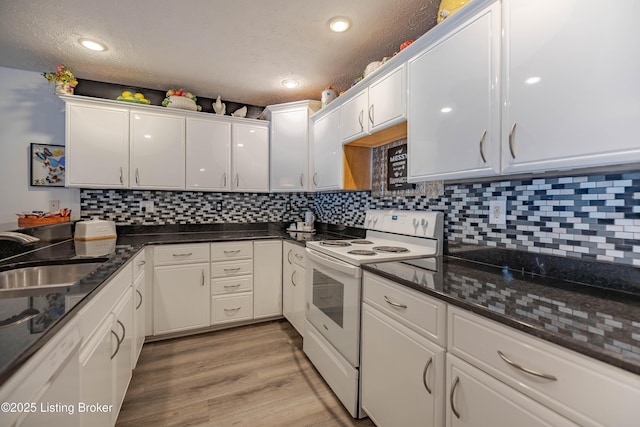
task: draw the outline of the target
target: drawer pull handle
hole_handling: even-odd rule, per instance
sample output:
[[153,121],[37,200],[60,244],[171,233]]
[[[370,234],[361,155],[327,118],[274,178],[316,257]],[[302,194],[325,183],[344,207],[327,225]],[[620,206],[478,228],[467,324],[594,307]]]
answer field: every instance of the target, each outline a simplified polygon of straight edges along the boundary
[[433,359],[431,356],[425,366],[423,373],[423,383],[425,388],[429,394],[432,394],[432,391],[427,382],[427,377],[428,371],[431,365],[432,365]]
[[143,297],[139,290],[137,289],[136,288],[136,292],[140,298],[140,300],[135,309],[138,310],[141,306],[143,302]]
[[242,308],[240,307],[236,307],[238,308],[229,309],[225,308],[224,311],[227,313],[231,313],[235,314],[237,312]]
[[456,417],[456,418],[460,419],[460,414],[456,408],[454,402],[454,395],[457,387],[459,383],[459,377],[455,377],[450,393],[450,406],[453,413]]
[[292,264],[291,258],[290,257],[293,250],[294,249],[290,249],[288,252],[287,257],[288,263],[291,264]]
[[224,250],[224,254],[227,255],[235,255],[239,253],[240,251],[240,249],[236,250]]
[[405,309],[407,308],[407,305],[397,303],[392,301],[385,295],[384,298],[387,303],[393,306],[398,308]]
[[235,267],[237,268],[224,268],[224,272],[227,273],[236,272],[240,270],[240,267]]
[[227,289],[235,289],[239,287],[240,286],[239,282],[238,284],[232,285],[224,285],[224,288]]
[[191,252],[189,253],[176,253],[178,254],[174,253],[173,256],[176,257],[184,257],[193,255],[193,253]]
[[299,260],[303,260],[305,258],[301,255],[296,253],[296,254],[293,255]]
[[147,263],[145,262],[147,261],[143,260],[141,261],[136,265],[139,267],[141,267],[145,265]]
[[501,359],[511,366],[528,374],[534,376],[552,381],[557,381],[557,378],[555,376],[538,372],[524,367],[514,362],[506,357],[502,352],[498,350],[497,352]]
[[111,355],[110,359],[113,359],[117,354],[120,348],[120,341],[118,336],[117,333],[112,330],[110,331],[116,338],[117,346],[115,352]]
[[485,141],[487,132],[485,129],[480,140],[479,147],[481,157],[484,163],[486,164],[487,162],[485,154]]

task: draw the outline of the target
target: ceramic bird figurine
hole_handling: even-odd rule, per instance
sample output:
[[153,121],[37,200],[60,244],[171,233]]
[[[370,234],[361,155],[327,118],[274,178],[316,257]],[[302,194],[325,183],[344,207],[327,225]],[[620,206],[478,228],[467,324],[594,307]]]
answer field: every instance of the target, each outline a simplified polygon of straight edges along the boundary
[[219,115],[225,115],[226,111],[226,104],[221,102],[221,98],[218,94],[218,96],[214,104],[213,103],[213,108],[216,114]]
[[244,106],[243,107],[237,110],[231,114],[231,115],[235,117],[239,117],[243,118],[246,117],[247,112],[247,108],[248,107]]

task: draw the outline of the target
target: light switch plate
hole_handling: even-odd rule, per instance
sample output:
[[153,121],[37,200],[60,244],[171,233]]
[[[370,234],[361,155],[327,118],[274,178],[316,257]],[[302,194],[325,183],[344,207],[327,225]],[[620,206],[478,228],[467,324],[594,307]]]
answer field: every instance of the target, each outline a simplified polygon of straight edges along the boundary
[[506,200],[493,200],[489,202],[489,224],[500,225],[506,225]]

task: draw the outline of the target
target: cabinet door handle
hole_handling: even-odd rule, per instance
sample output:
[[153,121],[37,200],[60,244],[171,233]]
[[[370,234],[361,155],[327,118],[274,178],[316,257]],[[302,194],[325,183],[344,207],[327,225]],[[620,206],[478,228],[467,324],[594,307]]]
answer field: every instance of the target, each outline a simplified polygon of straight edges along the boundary
[[201,286],[205,287],[204,286],[205,284],[205,280],[204,269],[201,274]]
[[239,173],[236,173],[236,188],[240,187],[239,186]]
[[146,261],[144,260],[142,261],[141,261],[136,265],[139,267],[140,267],[146,264]]
[[433,394],[431,389],[428,385],[427,379],[428,371],[431,365],[432,365],[433,359],[434,358],[430,357],[426,364],[424,369],[423,372],[423,383],[426,390],[429,394]]
[[117,354],[120,348],[120,341],[118,336],[117,333],[112,330],[111,329],[111,333],[116,337],[117,346],[115,351],[111,356],[110,358],[113,359]]
[[296,254],[293,255],[299,260],[303,260],[305,258],[301,255],[296,253]]
[[300,177],[300,183],[301,187],[304,187],[304,174],[301,174]]
[[174,253],[173,256],[176,257],[184,257],[193,255],[193,253],[191,252],[189,253]]
[[239,253],[241,251],[239,250],[224,250],[224,254],[227,255],[235,255]]
[[479,145],[480,154],[483,161],[486,165],[487,162],[485,154],[485,141],[487,132],[485,129],[480,140]]
[[317,174],[318,176],[317,171],[315,174],[314,172],[313,179],[312,178],[314,186],[317,186],[318,185],[317,180]]
[[287,256],[287,260],[289,264],[292,264],[291,258],[290,257],[293,250],[294,249],[290,249],[288,252]]
[[136,168],[135,175],[136,184],[140,184],[139,174],[139,170],[140,169]]
[[369,116],[369,120],[372,126],[374,125],[374,106],[373,104],[369,107],[368,116]]
[[363,118],[364,110],[361,110],[359,116],[359,123],[361,128],[361,132],[365,131],[364,130],[363,123]]
[[143,302],[143,297],[139,290],[136,289],[136,292],[140,298],[140,300],[135,309],[138,310],[142,304]]
[[291,278],[291,282],[293,286],[297,286],[296,281],[295,283],[295,278],[297,271],[294,270],[292,273]]
[[497,352],[500,358],[505,362],[511,366],[517,369],[530,375],[545,379],[552,381],[557,381],[557,377],[553,376],[553,375],[541,373],[524,367],[514,362],[508,358],[499,350]]
[[227,176],[225,171],[223,174],[223,183],[222,187],[226,187],[227,185]]
[[224,268],[224,272],[227,273],[235,272],[240,271],[240,267],[235,267],[237,268]]
[[508,139],[509,143],[510,154],[514,160],[516,158],[515,151],[514,142],[515,144],[515,138],[516,122],[514,122],[510,130]]
[[398,308],[405,309],[407,308],[407,305],[397,303],[392,301],[385,295],[384,298],[387,303],[393,306]]
[[124,168],[120,167],[120,174],[119,181],[120,179],[120,184],[121,184],[125,183],[123,181],[123,169]]
[[456,408],[454,402],[454,397],[456,389],[459,383],[459,377],[456,376],[453,383],[450,393],[450,406],[453,413],[456,417],[456,418],[460,419],[460,414]]
[[126,335],[126,329],[123,323],[118,319],[117,318],[117,322],[121,327],[123,332],[122,336],[122,340],[121,338],[120,342],[121,344],[124,340]]

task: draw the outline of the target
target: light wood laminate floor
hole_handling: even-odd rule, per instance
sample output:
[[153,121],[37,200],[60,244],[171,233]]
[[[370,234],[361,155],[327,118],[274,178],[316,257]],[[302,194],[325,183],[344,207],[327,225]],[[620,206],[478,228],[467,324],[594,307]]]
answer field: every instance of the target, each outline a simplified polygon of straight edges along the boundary
[[222,426],[374,426],[369,419],[353,420],[302,351],[302,339],[285,319],[193,336],[145,344],[135,370],[117,422],[117,426],[192,426],[199,425]]

